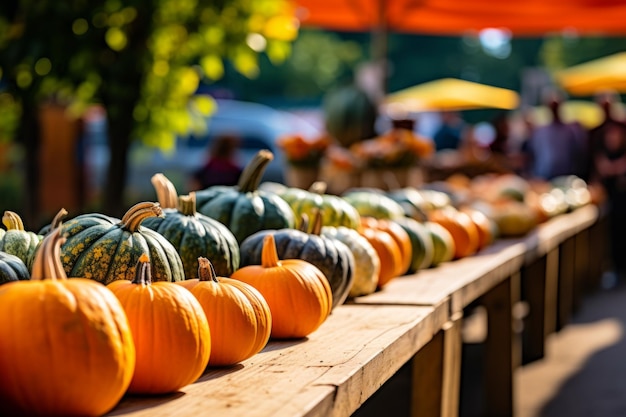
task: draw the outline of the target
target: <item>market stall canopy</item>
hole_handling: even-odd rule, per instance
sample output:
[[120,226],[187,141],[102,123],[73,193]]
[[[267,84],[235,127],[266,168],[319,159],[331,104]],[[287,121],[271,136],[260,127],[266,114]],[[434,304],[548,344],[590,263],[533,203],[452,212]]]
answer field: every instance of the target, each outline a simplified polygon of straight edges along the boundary
[[517,108],[519,101],[519,96],[515,91],[503,88],[452,78],[444,78],[404,89],[387,95],[383,104],[384,109],[390,112],[414,112],[483,109],[487,108],[496,109],[505,109],[509,110]]
[[[599,125],[604,119],[604,111],[597,103],[585,100],[569,100],[562,103],[560,109],[561,118],[565,122],[572,122],[576,121],[582,124],[585,128],[590,129]],[[550,123],[552,119],[552,115],[550,109],[546,106],[536,106],[531,109],[530,115],[533,125],[540,126]],[[621,103],[614,103],[613,112],[617,118],[621,118],[626,114],[624,105]]]
[[626,2],[619,0],[590,1],[586,0],[515,0],[509,1],[477,0],[468,1],[440,0],[294,0],[297,7],[297,14],[303,26],[314,26],[326,29],[341,31],[366,32],[378,27],[397,32],[439,35],[457,35],[471,31],[477,31],[488,28],[498,28],[507,29],[514,36],[540,36],[557,31],[573,31],[579,34],[591,34],[618,35],[626,33]]
[[593,95],[603,90],[612,90],[621,93],[626,93],[626,52],[621,52],[615,54],[600,58],[567,68],[555,74],[555,79],[570,95],[587,96]]

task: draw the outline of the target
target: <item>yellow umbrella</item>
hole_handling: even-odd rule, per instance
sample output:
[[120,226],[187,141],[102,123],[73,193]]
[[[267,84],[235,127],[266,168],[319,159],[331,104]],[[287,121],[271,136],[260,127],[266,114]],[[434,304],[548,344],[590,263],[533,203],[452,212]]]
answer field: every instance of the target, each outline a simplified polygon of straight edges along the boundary
[[473,82],[451,78],[444,78],[404,89],[387,95],[384,101],[383,106],[391,110],[397,110],[411,112],[483,109],[487,108],[512,110],[518,107],[519,97],[515,91]]
[[585,96],[589,96],[594,94],[603,90],[611,90],[622,93],[626,93],[626,52],[621,52],[615,54],[570,67],[560,71],[555,74],[556,81],[567,91],[572,95]]
[[[576,121],[582,124],[585,128],[589,129],[597,126],[604,120],[604,113],[600,106],[594,102],[582,100],[569,100],[562,103],[560,109],[562,120],[566,122],[572,122]],[[531,119],[533,123],[538,126],[545,125],[551,122],[552,118],[551,111],[545,106],[536,106],[531,111]],[[621,118],[625,113],[625,106],[621,103],[615,103],[613,111],[616,118]]]

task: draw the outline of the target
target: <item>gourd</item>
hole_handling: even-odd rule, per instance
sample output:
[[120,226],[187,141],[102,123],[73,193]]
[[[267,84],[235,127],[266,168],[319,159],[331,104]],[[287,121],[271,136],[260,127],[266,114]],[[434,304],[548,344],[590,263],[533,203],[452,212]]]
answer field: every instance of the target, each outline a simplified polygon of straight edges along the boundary
[[230,230],[220,222],[196,211],[195,192],[188,195],[177,196],[175,190],[173,196],[163,182],[155,182],[161,207],[171,204],[171,200],[177,200],[176,208],[163,208],[164,217],[153,217],[143,220],[142,225],[163,235],[176,249],[181,258],[186,279],[197,278],[198,268],[198,258],[202,256],[210,259],[217,274],[224,276],[230,276],[239,266],[240,255],[238,242]]
[[197,211],[226,225],[233,234],[239,243],[249,236],[258,231],[270,229],[293,228],[295,224],[294,214],[290,206],[284,200],[274,193],[258,189],[262,175],[268,163],[273,160],[273,154],[266,150],[260,150],[244,169],[241,175],[237,186],[214,186],[196,192]]
[[295,338],[305,337],[317,329],[327,318],[331,314],[333,294],[326,278],[319,268],[302,259],[279,259],[273,234],[267,234],[263,238],[261,265],[250,265],[241,268],[233,274],[232,278],[248,284],[256,288],[266,300],[271,311],[272,320],[271,337],[276,339]]
[[6,283],[14,281],[30,279],[30,274],[26,266],[21,259],[14,255],[1,251],[0,252],[0,285]]
[[18,415],[99,416],[111,410],[119,401],[129,386],[135,367],[135,349],[128,320],[120,303],[110,290],[95,281],[83,278],[67,279],[60,261],[61,231],[58,227],[44,239],[34,259],[31,280],[6,283],[0,289],[0,397],[0,405],[5,415]]
[[412,247],[412,259],[407,273],[414,273],[421,269],[427,268],[432,262],[434,248],[432,240],[429,233],[424,224],[410,217],[394,219],[393,221],[401,226],[407,233],[410,239]]
[[144,253],[139,258],[134,280],[116,280],[107,285],[119,300],[125,311],[130,325],[137,354],[135,370],[127,392],[138,394],[161,394],[174,392],[198,379],[207,366],[211,350],[211,337],[208,321],[199,302],[188,290],[171,282],[152,282],[148,255]]
[[373,228],[387,232],[395,241],[401,254],[401,262],[396,265],[396,275],[400,276],[406,273],[410,266],[412,261],[412,254],[413,250],[411,240],[407,232],[397,223],[391,220],[385,219],[376,219],[372,217],[361,217],[361,226],[366,227]]
[[458,259],[464,257],[472,255],[479,249],[480,239],[479,232],[477,227],[468,214],[460,211],[452,206],[434,210],[429,213],[429,221],[437,223],[441,225],[449,231],[453,238],[455,243],[454,259]]
[[342,226],[337,227],[331,226],[323,226],[321,234],[327,237],[338,240],[345,244],[351,250],[355,260],[354,279],[348,297],[352,298],[373,293],[377,288],[381,265],[380,258],[376,251],[366,238],[359,234],[357,230]]
[[16,212],[6,210],[4,213],[2,221],[7,230],[0,238],[0,251],[15,255],[22,260],[27,267],[31,272],[35,253],[39,244],[44,237],[31,231],[25,230],[23,222],[21,218]]
[[299,229],[263,230],[251,235],[240,244],[241,260],[241,267],[251,265],[260,265],[262,261],[262,253],[264,237],[268,234],[273,234],[279,259],[301,259],[311,263],[320,269],[329,281],[333,297],[333,308],[345,302],[354,279],[354,256],[349,248],[340,241],[321,235],[321,214],[317,214],[311,230],[309,233],[308,219],[305,215]]
[[247,359],[261,351],[266,345],[269,339],[272,327],[272,317],[269,305],[259,291],[252,286],[236,279],[218,276],[207,258],[201,257],[197,260],[199,264],[198,278],[182,281],[177,283],[190,291],[200,303],[208,319],[212,342],[209,366],[226,366],[235,364]]
[[315,181],[308,190],[304,190],[293,187],[288,188],[283,192],[279,193],[280,197],[289,203],[296,217],[300,218],[304,213],[312,219],[316,211],[321,211],[323,224],[326,226],[343,226],[356,229],[360,226],[360,215],[356,208],[351,205],[348,201],[338,196],[330,194],[326,194],[326,183],[322,181]]
[[179,281],[185,279],[182,261],[175,247],[163,236],[157,232],[141,225],[144,220],[151,217],[163,216],[162,210],[156,202],[140,202],[131,207],[120,220],[97,213],[80,215],[64,223],[62,228],[67,240],[62,249],[62,262],[68,276],[83,276],[107,284],[115,280],[122,279],[132,281],[135,277],[137,264],[140,256],[145,253],[149,256],[151,271],[151,280],[156,281]]
[[404,262],[402,252],[397,241],[392,237],[390,233],[375,226],[369,226],[365,222],[359,230],[360,234],[367,239],[370,244],[374,247],[379,257],[381,266],[378,281],[377,288],[381,289],[393,279],[400,275],[400,271]]

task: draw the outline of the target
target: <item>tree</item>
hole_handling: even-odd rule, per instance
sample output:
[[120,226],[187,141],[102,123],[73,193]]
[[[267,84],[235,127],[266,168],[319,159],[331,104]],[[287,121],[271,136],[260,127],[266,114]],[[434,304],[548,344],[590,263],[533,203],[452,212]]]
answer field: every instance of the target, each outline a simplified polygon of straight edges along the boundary
[[[230,61],[239,72],[247,76],[254,76],[258,71],[259,54],[265,54],[274,62],[280,62],[289,55],[291,42],[298,35],[292,12],[286,0],[66,0],[19,0],[0,4],[0,74],[3,88],[17,99],[21,106],[21,116],[17,136],[27,149],[27,187],[31,198],[37,195],[37,155],[39,140],[37,117],[38,105],[46,98],[69,103],[78,113],[89,103],[101,103],[106,110],[111,156],[102,208],[105,213],[118,216],[126,209],[123,195],[127,171],[127,154],[132,140],[140,140],[168,151],[173,148],[177,135],[205,126],[199,121],[213,110],[213,100],[194,94],[201,80],[217,80],[224,75],[224,60]],[[37,209],[37,200],[29,200],[25,211],[32,215]]]

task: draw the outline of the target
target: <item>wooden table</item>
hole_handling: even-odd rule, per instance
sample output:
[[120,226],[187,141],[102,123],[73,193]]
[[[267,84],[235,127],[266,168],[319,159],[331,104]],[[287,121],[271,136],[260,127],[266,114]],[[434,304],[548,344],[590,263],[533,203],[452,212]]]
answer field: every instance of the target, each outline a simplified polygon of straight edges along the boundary
[[[125,397],[108,416],[192,416],[208,414],[224,417],[253,417],[350,416],[404,365],[410,363],[412,368],[411,414],[422,417],[458,415],[462,337],[461,329],[464,309],[478,302],[487,309],[488,333],[486,342],[485,385],[490,397],[485,416],[504,416],[513,414],[513,371],[521,363],[519,337],[513,329],[513,308],[523,297],[530,307],[528,326],[530,346],[543,345],[546,334],[557,329],[557,317],[570,314],[581,286],[573,283],[577,268],[589,271],[590,258],[580,237],[595,224],[599,213],[593,205],[551,220],[528,235],[517,239],[503,239],[475,255],[392,280],[383,290],[337,307],[326,322],[305,340],[271,341],[262,352],[234,367],[210,370],[196,382],[171,395],[160,397]],[[580,254],[579,264],[567,261],[573,256],[577,259]]]

